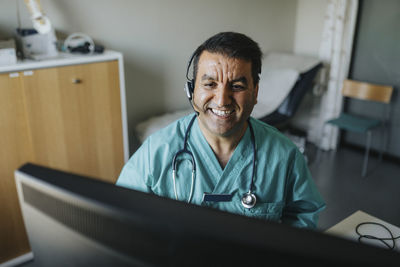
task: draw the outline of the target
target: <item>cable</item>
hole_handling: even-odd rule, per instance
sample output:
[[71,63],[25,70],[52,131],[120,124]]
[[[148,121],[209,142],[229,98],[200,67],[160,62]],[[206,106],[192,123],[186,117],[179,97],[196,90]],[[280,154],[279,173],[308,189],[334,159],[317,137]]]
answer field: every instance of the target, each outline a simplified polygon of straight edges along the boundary
[[[372,222],[361,222],[363,223],[359,223],[356,227],[355,230],[359,237],[357,242],[363,243],[362,240],[364,238],[368,239],[377,240],[383,243],[389,250],[393,250],[396,246],[396,242],[395,241],[400,238],[400,236],[394,237],[393,233],[391,232],[389,228],[384,225],[380,223]],[[381,227],[387,231],[389,233],[390,237],[379,237],[371,235],[366,234],[362,234],[359,232],[359,228],[364,225],[376,225]],[[393,243],[391,245],[387,242],[385,242],[389,240]]]

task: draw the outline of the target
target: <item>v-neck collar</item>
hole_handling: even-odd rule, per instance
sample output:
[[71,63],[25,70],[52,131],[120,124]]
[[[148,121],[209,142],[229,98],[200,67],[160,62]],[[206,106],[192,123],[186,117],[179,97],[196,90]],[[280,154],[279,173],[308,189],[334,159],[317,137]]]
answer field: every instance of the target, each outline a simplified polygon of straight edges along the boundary
[[200,143],[200,145],[195,147],[196,151],[198,151],[203,160],[207,162],[207,166],[210,170],[206,173],[217,174],[217,177],[214,176],[210,178],[215,186],[212,193],[228,193],[227,191],[234,187],[233,185],[237,179],[241,171],[244,167],[252,162],[252,154],[251,134],[248,126],[245,133],[239,142],[227,164],[223,170],[214,152],[204,136],[199,126],[198,118],[197,118],[192,127],[192,137]]

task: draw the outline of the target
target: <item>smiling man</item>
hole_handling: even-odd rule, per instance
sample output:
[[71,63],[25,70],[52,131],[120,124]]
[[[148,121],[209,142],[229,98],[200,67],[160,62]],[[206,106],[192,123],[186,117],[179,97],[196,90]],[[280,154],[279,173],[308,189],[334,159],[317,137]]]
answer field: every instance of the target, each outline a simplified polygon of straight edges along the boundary
[[222,168],[227,164],[240,140],[243,136],[248,126],[247,121],[257,101],[258,84],[254,84],[251,74],[252,66],[251,62],[236,58],[230,58],[222,54],[205,51],[201,53],[198,63],[195,66],[197,75],[201,79],[196,79],[193,102],[194,109],[199,113],[199,126],[204,136],[216,155]]
[[196,113],[182,118],[147,138],[142,145],[125,165],[117,182],[118,185],[199,205],[207,206],[238,214],[280,222],[299,227],[316,228],[318,220],[318,215],[325,205],[312,179],[303,156],[292,142],[274,128],[250,116],[257,99],[262,53],[257,43],[245,35],[232,32],[222,32],[211,37],[196,49],[188,64],[187,75],[193,60],[193,79],[188,79],[185,89],[195,112]]

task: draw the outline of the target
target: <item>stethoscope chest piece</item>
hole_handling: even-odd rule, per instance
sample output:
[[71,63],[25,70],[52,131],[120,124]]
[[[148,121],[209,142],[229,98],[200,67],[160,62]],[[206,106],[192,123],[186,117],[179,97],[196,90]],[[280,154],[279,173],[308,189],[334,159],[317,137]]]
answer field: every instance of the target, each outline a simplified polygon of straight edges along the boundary
[[244,207],[248,209],[253,208],[255,206],[256,202],[256,196],[250,191],[246,193],[245,193],[242,198],[241,202]]

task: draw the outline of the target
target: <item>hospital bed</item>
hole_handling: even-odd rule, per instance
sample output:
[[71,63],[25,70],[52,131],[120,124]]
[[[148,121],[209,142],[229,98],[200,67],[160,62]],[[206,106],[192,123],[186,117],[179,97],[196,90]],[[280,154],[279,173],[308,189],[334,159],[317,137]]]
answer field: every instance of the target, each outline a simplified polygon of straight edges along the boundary
[[[265,122],[283,131],[289,124],[290,120],[296,112],[306,92],[314,86],[314,82],[319,71],[322,67],[322,63],[317,58],[308,56],[296,55],[288,53],[268,53],[263,60],[259,85],[258,102],[253,109],[252,116]],[[166,126],[181,117],[193,113],[192,108],[186,109],[151,117],[139,123],[135,129],[135,134],[141,143],[152,133]]]

